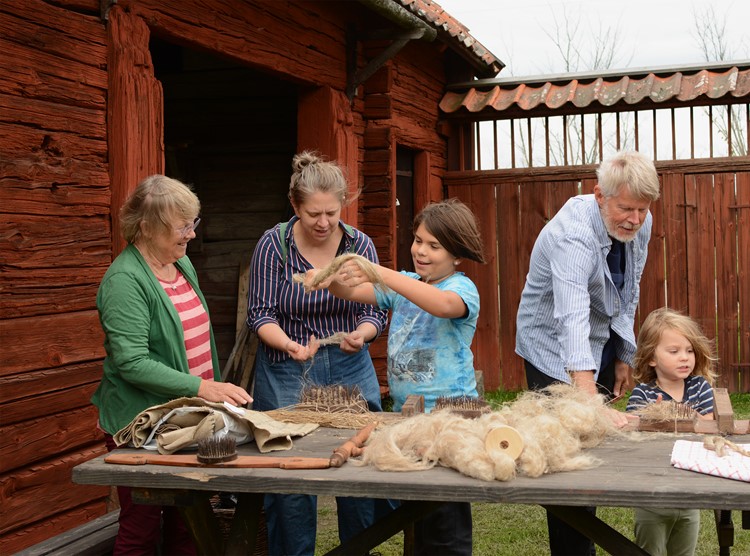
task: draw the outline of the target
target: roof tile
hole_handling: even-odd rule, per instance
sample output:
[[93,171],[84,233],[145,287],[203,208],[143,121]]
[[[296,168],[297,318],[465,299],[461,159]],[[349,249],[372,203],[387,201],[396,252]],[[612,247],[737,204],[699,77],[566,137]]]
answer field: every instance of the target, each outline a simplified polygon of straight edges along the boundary
[[485,79],[475,85],[468,83],[464,89],[447,91],[439,106],[446,113],[456,113],[463,109],[471,113],[502,111],[515,108],[524,111],[532,111],[536,109],[560,110],[572,105],[582,109],[597,103],[608,108],[623,103],[629,108],[647,101],[656,104],[667,102],[674,104],[691,102],[702,96],[715,100],[730,95],[734,98],[750,98],[750,61],[708,65],[703,69],[692,67],[682,70],[638,70],[597,74],[573,74],[552,76],[546,81],[542,78],[515,81],[511,79]]

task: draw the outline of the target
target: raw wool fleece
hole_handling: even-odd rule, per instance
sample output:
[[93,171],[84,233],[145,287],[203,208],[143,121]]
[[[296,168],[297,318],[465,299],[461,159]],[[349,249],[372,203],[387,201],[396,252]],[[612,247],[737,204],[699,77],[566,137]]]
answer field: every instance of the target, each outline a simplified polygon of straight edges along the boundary
[[[600,444],[609,435],[621,434],[604,412],[605,405],[603,396],[593,396],[569,385],[561,384],[551,386],[540,392],[526,392],[499,410],[485,414],[476,419],[467,419],[446,409],[414,416],[373,433],[363,455],[362,462],[385,471],[404,471],[428,469],[436,465],[451,467],[468,476],[487,481],[496,480],[507,481],[519,474],[535,478],[546,473],[590,468],[600,464],[600,460],[580,451]],[[505,424],[517,430],[524,442],[524,449],[516,462],[502,450],[486,451],[485,439],[489,431]]]

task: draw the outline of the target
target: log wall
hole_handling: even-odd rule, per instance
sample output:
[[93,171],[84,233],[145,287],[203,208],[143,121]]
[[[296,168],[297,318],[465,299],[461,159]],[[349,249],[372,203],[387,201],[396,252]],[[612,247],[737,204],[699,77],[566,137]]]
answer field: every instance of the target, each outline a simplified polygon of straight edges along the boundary
[[74,465],[103,452],[102,435],[96,428],[96,411],[88,401],[101,376],[102,338],[94,301],[99,281],[111,261],[110,198],[107,140],[107,31],[98,16],[98,2],[72,9],[36,0],[2,2],[0,6],[0,156],[0,312],[0,335],[3,344],[0,372],[0,553],[8,554],[104,513],[107,488],[72,485],[70,471]]

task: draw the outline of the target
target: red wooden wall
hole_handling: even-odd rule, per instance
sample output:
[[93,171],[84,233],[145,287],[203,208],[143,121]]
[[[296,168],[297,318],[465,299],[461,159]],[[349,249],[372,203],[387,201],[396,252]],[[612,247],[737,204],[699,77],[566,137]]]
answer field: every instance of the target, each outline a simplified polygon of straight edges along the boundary
[[[100,19],[100,0],[6,0],[0,3],[0,211],[0,334],[3,346],[0,370],[0,553],[12,553],[105,513],[109,489],[71,484],[70,471],[76,464],[105,451],[89,399],[101,376],[102,337],[95,308],[96,287],[122,243],[117,228],[117,210],[139,179],[164,169],[163,88],[155,76],[148,43],[152,38],[220,56],[298,86],[298,148],[316,148],[347,166],[354,185],[365,188],[357,204],[346,215],[348,220],[373,236],[384,264],[394,262],[396,148],[404,147],[415,150],[415,206],[444,197],[442,179],[446,164],[446,138],[440,130],[438,105],[446,80],[445,44],[412,41],[362,86],[351,102],[344,95],[347,83],[346,31],[352,24],[362,30],[396,27],[355,2],[279,2],[275,0],[122,0],[109,4],[108,21]],[[360,68],[384,49],[385,43],[359,43],[357,61]],[[228,303],[212,313],[212,319],[235,321],[235,305]],[[382,376],[385,368],[385,337],[372,346]],[[471,68],[454,56],[450,73],[471,79]]]

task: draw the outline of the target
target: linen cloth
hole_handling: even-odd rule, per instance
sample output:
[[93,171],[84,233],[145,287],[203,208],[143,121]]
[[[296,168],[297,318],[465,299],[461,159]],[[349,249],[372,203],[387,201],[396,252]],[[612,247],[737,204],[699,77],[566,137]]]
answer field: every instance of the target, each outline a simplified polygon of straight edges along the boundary
[[[674,467],[730,479],[750,482],[750,457],[741,454],[732,450],[727,450],[727,455],[719,456],[715,451],[706,449],[701,441],[676,440],[671,457],[671,463]],[[750,444],[738,444],[743,450],[750,450]]]
[[292,437],[307,435],[320,426],[315,423],[292,424],[275,420],[262,412],[243,409],[230,404],[210,402],[198,397],[176,399],[166,403],[148,408],[140,413],[126,426],[116,433],[113,437],[118,446],[129,445],[136,448],[156,449],[160,454],[171,454],[181,449],[196,446],[198,441],[206,438],[231,436],[240,444],[255,440],[260,453],[281,450],[288,450],[292,448]]

